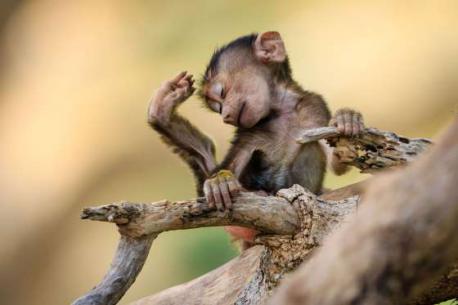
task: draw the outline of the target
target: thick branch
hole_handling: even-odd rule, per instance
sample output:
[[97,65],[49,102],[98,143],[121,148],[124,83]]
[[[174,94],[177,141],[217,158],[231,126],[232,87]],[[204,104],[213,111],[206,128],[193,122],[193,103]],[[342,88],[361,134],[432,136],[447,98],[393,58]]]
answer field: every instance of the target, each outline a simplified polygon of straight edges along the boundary
[[[325,235],[341,224],[344,217],[356,208],[359,198],[351,196],[373,181],[325,194],[319,198],[297,186],[279,193],[279,197],[263,197],[250,193],[244,193],[237,200],[231,213],[224,214],[210,209],[202,199],[174,202],[164,201],[152,204],[120,203],[85,209],[82,214],[82,218],[117,223],[122,236],[120,245],[112,266],[102,282],[86,296],[79,299],[77,304],[115,304],[132,283],[142,266],[146,255],[133,260],[129,257],[140,257],[139,252],[147,253],[145,240],[153,239],[162,231],[210,226],[238,225],[253,228],[263,233],[269,233],[275,235],[257,238],[259,243],[266,245],[257,247],[249,252],[251,259],[238,259],[190,283],[172,288],[152,297],[141,300],[138,304],[183,304],[182,300],[186,300],[187,304],[235,304],[257,304],[264,303],[269,291],[285,273],[295,268],[303,261],[309,258],[312,250],[320,245]],[[426,140],[409,140],[392,134],[369,130],[361,140],[338,137],[329,139],[330,143],[338,148],[349,147],[360,153],[351,163],[365,170],[404,164],[428,146],[430,142]],[[124,239],[143,246],[139,251],[127,252],[121,244],[127,244]],[[246,270],[243,276],[233,277],[232,270]],[[448,287],[454,283],[448,277],[441,283]],[[428,298],[433,299],[439,294],[432,293]],[[190,291],[200,291],[195,297]],[[367,216],[366,220],[373,218],[375,214]],[[129,261],[133,263],[121,270]],[[116,288],[116,283],[123,284]]]
[[[210,226],[240,225],[257,229],[259,232],[278,234],[282,236],[294,234],[304,227],[303,223],[307,223],[310,244],[315,245],[321,241],[326,233],[342,220],[345,215],[353,211],[357,203],[357,197],[329,202],[321,200],[297,185],[290,189],[281,191],[279,196],[262,197],[251,193],[244,193],[236,199],[231,214],[223,214],[209,209],[206,203],[201,200],[174,202],[164,201],[150,204],[130,203],[113,204],[84,209],[81,217],[85,219],[114,222],[118,224],[122,237],[113,264],[102,282],[87,295],[77,300],[74,304],[115,304],[132,283],[145,261],[147,251],[146,246],[150,247],[150,242],[161,232],[171,230]],[[207,276],[213,278],[215,274],[221,275],[223,279],[213,279],[210,283],[207,277],[201,282],[178,287],[195,287],[202,285],[197,299],[190,299],[190,294],[182,288],[175,288],[173,294],[168,290],[154,298],[147,298],[154,304],[183,304],[180,300],[184,298],[191,304],[214,304],[215,291],[228,291],[229,285],[232,297],[240,296],[254,287],[257,294],[268,290],[264,284],[266,273],[260,269],[259,256],[257,260],[245,259],[230,264],[230,271],[226,267]],[[230,279],[226,278],[238,267],[246,272],[257,270]],[[291,203],[301,196],[304,205],[300,208]],[[212,287],[208,296],[201,291]],[[142,246],[139,250],[134,249],[136,242]],[[256,266],[247,266],[258,261]],[[202,303],[205,298],[209,303]],[[248,281],[253,281],[250,287]]]
[[287,282],[286,281],[270,304],[334,304],[406,304],[413,302],[432,286],[458,257],[458,193],[456,189],[458,182],[458,120],[432,151],[422,159],[404,170],[380,176],[371,183],[362,204],[355,217],[329,238],[324,246],[317,252],[315,257],[305,265]]
[[[229,262],[225,265],[203,276],[192,281],[163,291],[157,294],[141,299],[133,304],[138,305],[157,305],[161,304],[174,305],[190,304],[209,305],[218,304],[222,305],[237,304],[261,304],[269,295],[269,281],[283,270],[276,270],[283,262],[286,266],[301,258],[302,253],[306,255],[311,250],[305,249],[298,249],[298,251],[289,251],[283,247],[289,242],[294,244],[299,241],[299,246],[306,244],[316,248],[322,240],[324,236],[344,219],[345,215],[354,211],[357,205],[358,200],[357,196],[338,201],[328,201],[322,200],[296,184],[289,189],[281,190],[277,197],[258,197],[262,200],[275,198],[285,200],[295,206],[302,223],[301,228],[307,231],[306,240],[303,239],[302,231],[294,236],[281,236],[279,241],[276,235],[261,236],[257,240],[261,245],[256,246],[242,253],[241,256]],[[280,253],[284,250],[287,256],[274,258],[273,252]],[[304,204],[300,207],[296,206],[297,199]],[[286,240],[285,244],[280,243],[282,238]],[[261,246],[266,243],[267,247]]]
[[306,143],[323,139],[327,139],[328,143],[336,149],[345,161],[345,164],[357,167],[363,172],[371,172],[390,167],[403,165],[410,162],[427,149],[431,145],[431,141],[423,138],[417,139],[409,139],[405,137],[399,136],[391,132],[381,131],[374,128],[366,128],[360,137],[349,138],[341,136],[335,127],[324,127],[307,130],[296,140],[300,143]]
[[207,203],[201,200],[195,200],[176,202],[164,201],[150,204],[132,203],[111,204],[98,207],[86,208],[81,215],[82,219],[87,219],[112,222],[118,225],[121,235],[121,239],[114,259],[109,270],[100,284],[84,296],[75,301],[73,305],[91,305],[116,304],[132,284],[143,266],[153,241],[158,234],[164,231],[208,226],[241,225],[254,228],[263,232],[281,234],[291,234],[299,229],[299,218],[294,208],[285,199],[277,197],[262,197],[248,192],[239,196],[231,213],[222,213],[209,209]]
[[[239,302],[245,291],[255,290],[258,300],[267,294],[265,287],[263,285],[263,277],[260,268],[266,255],[266,249],[262,246],[254,246],[224,265],[202,276],[191,281],[160,292],[154,295],[143,298],[130,305],[193,305],[254,304],[258,304],[255,298],[246,299],[246,303]],[[253,293],[250,297],[255,295]]]

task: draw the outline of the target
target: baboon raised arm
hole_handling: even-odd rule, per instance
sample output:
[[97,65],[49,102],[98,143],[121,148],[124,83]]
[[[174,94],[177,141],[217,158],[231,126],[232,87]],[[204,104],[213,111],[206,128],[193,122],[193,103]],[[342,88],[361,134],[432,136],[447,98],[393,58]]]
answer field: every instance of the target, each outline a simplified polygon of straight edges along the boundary
[[172,147],[174,152],[178,154],[191,168],[196,179],[196,186],[198,194],[202,195],[202,186],[204,182],[214,170],[216,166],[214,142],[197,129],[187,120],[175,112],[177,107],[191,96],[194,91],[192,75],[182,72],[171,80],[164,82],[151,99],[148,111],[148,122],[155,130],[161,134],[163,140]]

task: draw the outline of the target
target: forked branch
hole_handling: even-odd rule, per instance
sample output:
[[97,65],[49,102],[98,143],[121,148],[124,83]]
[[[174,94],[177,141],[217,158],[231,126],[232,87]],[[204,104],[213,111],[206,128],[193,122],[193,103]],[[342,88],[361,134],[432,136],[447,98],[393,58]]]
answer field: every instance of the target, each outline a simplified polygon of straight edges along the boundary
[[[164,291],[156,295],[140,300],[135,304],[184,304],[240,304],[261,304],[267,300],[273,287],[278,284],[283,275],[309,259],[312,250],[321,245],[323,238],[340,225],[347,214],[351,213],[357,208],[360,198],[354,194],[361,191],[361,186],[349,187],[318,197],[299,187],[295,186],[288,190],[283,190],[276,196],[263,197],[250,193],[244,193],[236,200],[231,213],[221,213],[208,208],[207,204],[201,199],[177,202],[162,201],[154,204],[126,203],[89,208],[83,211],[82,218],[112,222],[118,225],[122,238],[111,268],[101,283],[86,295],[77,300],[74,304],[116,304],[135,279],[143,264],[150,246],[155,237],[162,231],[210,226],[238,225],[253,228],[264,234],[258,240],[259,245],[247,251],[240,257],[199,279]],[[352,149],[358,152],[357,157],[350,163],[365,171],[405,164],[428,147],[430,142],[426,140],[411,140],[371,129],[361,138],[347,139],[337,136],[329,129],[313,131],[315,140],[330,135],[329,143],[338,147]],[[454,283],[448,276],[436,283],[448,287]],[[380,187],[380,192],[390,192],[389,189],[370,181],[374,188]],[[431,290],[425,289],[431,299],[438,295]],[[280,304],[295,304],[284,300]],[[377,218],[377,213],[366,219]],[[235,274],[236,269],[246,271]],[[452,289],[452,294],[458,291]],[[423,304],[419,301],[415,304]]]
[[452,266],[458,258],[458,193],[456,189],[458,182],[458,119],[431,151],[405,169],[380,175],[370,183],[365,193],[361,208],[351,219],[329,238],[325,244],[317,252],[314,258],[300,268],[289,281],[285,281],[270,304],[304,305],[309,304],[335,305],[358,304],[423,304],[427,301],[441,302],[437,295],[449,298],[458,297],[458,291],[456,271]]
[[[159,233],[172,230],[196,228],[197,227],[235,225],[249,227],[257,230],[262,233],[277,236],[292,236],[302,230],[304,221],[310,225],[310,244],[314,245],[322,240],[328,231],[333,228],[333,224],[338,223],[357,207],[358,197],[336,201],[330,201],[322,200],[297,185],[290,189],[279,192],[279,196],[260,196],[253,193],[242,193],[236,200],[230,213],[222,213],[208,208],[207,203],[200,199],[175,202],[164,201],[153,203],[128,203],[112,204],[84,209],[81,216],[84,219],[112,222],[118,225],[121,236],[121,240],[111,267],[102,282],[86,295],[75,301],[74,305],[93,304],[116,304],[135,279],[143,265],[152,242]],[[300,211],[297,205],[291,203],[301,196],[304,204],[305,211]],[[240,289],[245,288],[239,283],[232,282],[233,286],[238,284]],[[171,300],[167,300],[166,304],[178,304]],[[254,260],[240,260],[253,262]],[[224,287],[221,291],[228,288]]]

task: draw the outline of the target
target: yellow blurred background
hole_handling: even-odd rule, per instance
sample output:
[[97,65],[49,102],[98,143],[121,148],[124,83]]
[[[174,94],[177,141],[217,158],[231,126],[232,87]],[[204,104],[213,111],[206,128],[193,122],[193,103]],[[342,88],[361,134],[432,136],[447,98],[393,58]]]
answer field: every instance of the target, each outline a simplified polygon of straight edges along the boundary
[[[126,200],[148,202],[164,199],[178,200],[194,197],[194,184],[187,168],[159,139],[146,123],[146,110],[149,97],[160,82],[184,70],[200,76],[215,47],[243,34],[276,29],[284,38],[295,76],[304,87],[323,94],[332,110],[345,106],[356,108],[364,114],[367,125],[393,131],[411,137],[435,137],[458,113],[458,1],[211,1],[207,0],[185,1],[63,1],[41,0],[25,1],[3,0],[0,6],[0,240],[0,304],[67,304],[97,283],[107,270],[117,243],[118,234],[114,225],[79,220],[79,212],[85,206]],[[237,254],[221,228],[164,233],[157,239],[142,273],[120,304],[124,304],[205,273]],[[193,97],[179,110],[216,141],[219,159],[227,149],[232,128],[224,125],[219,117],[204,110],[197,98]],[[355,171],[338,178],[328,174],[326,185],[333,188],[365,178]]]

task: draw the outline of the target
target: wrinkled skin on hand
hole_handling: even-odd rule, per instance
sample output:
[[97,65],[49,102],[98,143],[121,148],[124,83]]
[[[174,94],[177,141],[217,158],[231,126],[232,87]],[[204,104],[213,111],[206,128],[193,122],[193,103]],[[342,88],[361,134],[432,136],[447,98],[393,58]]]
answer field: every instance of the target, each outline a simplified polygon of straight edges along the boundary
[[[205,181],[204,186],[204,193],[210,208],[216,208],[221,212],[233,210],[232,209],[235,199],[240,192],[245,190],[230,170],[221,170],[213,176]],[[234,240],[240,240],[244,242],[241,245],[243,250],[249,248],[252,244],[257,233],[257,231],[249,228],[236,226],[227,226],[223,228],[229,233],[230,233]],[[267,196],[267,194],[263,191],[255,192],[262,196],[262,195]]]
[[167,123],[175,108],[191,96],[195,90],[193,86],[194,83],[193,76],[185,71],[183,71],[170,80],[163,82],[160,87],[155,93],[151,99],[148,111],[148,121],[152,123],[156,122]]
[[[338,131],[343,135],[347,136],[358,137],[363,132],[365,128],[363,119],[362,114],[358,112],[348,108],[342,108],[337,111],[334,117],[330,120],[329,126],[337,127]],[[357,156],[357,152],[346,147],[338,147],[333,150],[333,160],[332,160],[335,172],[338,174],[340,174],[347,171],[349,169],[345,167],[347,166],[339,165],[339,163],[347,163],[353,161]]]
[[359,136],[364,129],[364,123],[362,115],[358,112],[348,108],[342,108],[337,111],[334,117],[330,120],[329,126],[337,127],[338,131],[343,135],[348,136]]
[[210,208],[216,208],[220,211],[231,210],[236,197],[243,188],[239,182],[235,177],[231,171],[227,170],[221,170],[205,181],[203,189],[205,196]]

